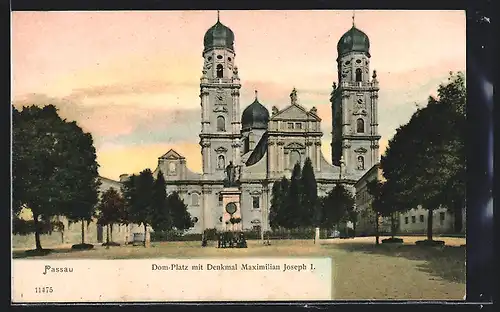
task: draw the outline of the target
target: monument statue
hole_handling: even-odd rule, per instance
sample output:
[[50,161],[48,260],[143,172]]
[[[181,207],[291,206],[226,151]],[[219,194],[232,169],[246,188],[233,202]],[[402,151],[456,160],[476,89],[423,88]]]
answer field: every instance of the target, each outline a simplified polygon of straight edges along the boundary
[[232,161],[230,161],[228,166],[226,168],[226,176],[227,186],[234,186],[235,184],[235,166],[234,166]]

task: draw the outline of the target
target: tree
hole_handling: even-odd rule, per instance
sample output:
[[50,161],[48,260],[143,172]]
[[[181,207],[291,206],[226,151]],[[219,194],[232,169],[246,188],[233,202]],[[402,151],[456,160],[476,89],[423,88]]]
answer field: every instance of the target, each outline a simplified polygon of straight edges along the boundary
[[301,185],[300,181],[301,177],[301,168],[299,163],[296,163],[293,169],[289,189],[285,201],[285,208],[283,212],[284,221],[283,226],[288,229],[298,228],[302,224],[301,215]]
[[167,201],[166,182],[163,174],[161,170],[160,170],[155,181],[153,185],[152,200],[152,219],[151,223],[154,230],[157,231],[163,231],[168,230],[172,228],[172,219],[170,213],[169,206],[167,205]]
[[184,202],[179,196],[178,192],[173,192],[167,196],[167,204],[170,208],[172,221],[172,225],[178,230],[186,230],[194,226],[194,223],[192,219],[190,214],[187,209],[187,205]]
[[307,227],[313,226],[317,227],[320,225],[321,217],[317,192],[317,184],[311,160],[308,156],[305,161],[300,179],[300,184],[301,196],[300,200],[301,206],[299,213],[301,221],[301,225]]
[[391,237],[394,239],[397,229],[395,219],[397,212],[402,212],[408,210],[408,206],[404,204],[404,202],[400,200],[400,194],[402,191],[400,185],[391,180],[383,182],[376,180],[368,182],[368,191],[373,198],[372,201],[372,207],[378,216],[389,217],[391,222]]
[[322,226],[326,228],[331,228],[338,225],[341,221],[346,219],[347,213],[354,205],[354,198],[351,192],[350,192],[341,184],[336,184],[332,190],[331,189],[323,199],[322,197]]
[[273,184],[271,202],[269,217],[270,227],[274,230],[280,227],[285,227],[286,223],[286,207],[287,197],[289,186],[289,181],[286,177],[282,177],[282,179],[277,181]]
[[127,207],[128,217],[131,222],[144,226],[144,245],[146,248],[147,226],[151,225],[153,216],[153,190],[154,178],[150,169],[142,170],[139,175],[132,176],[124,185],[124,196],[127,202]]
[[39,107],[32,105],[19,111],[13,106],[13,140],[12,144],[13,204],[13,213],[18,214],[24,206],[29,208],[33,214],[36,249],[42,250],[40,239],[41,228],[40,221],[49,222],[54,215],[65,215],[69,218],[90,219],[95,209],[98,199],[98,178],[96,157],[91,135],[82,131],[75,122],[69,122],[60,118],[54,105]]
[[68,157],[65,164],[66,168],[71,168],[77,173],[69,189],[72,196],[67,204],[63,205],[64,209],[63,214],[67,217],[69,221],[81,221],[81,245],[85,244],[84,226],[84,222],[90,223],[95,214],[97,205],[99,201],[99,188],[100,182],[98,178],[98,165],[96,161],[96,152],[93,143],[92,136],[88,133],[83,133],[82,129],[74,122],[68,124],[68,139],[66,147],[74,149],[73,157]]
[[118,191],[113,188],[110,188],[102,194],[101,200],[98,206],[99,215],[98,224],[107,226],[107,232],[106,243],[109,244],[110,242],[110,232],[113,229],[109,227],[114,223],[120,223],[124,219],[125,207],[125,201]]
[[465,196],[464,180],[465,168],[465,150],[463,145],[465,130],[465,79],[460,72],[457,76],[451,75],[448,84],[441,85],[438,90],[438,98],[429,97],[427,106],[416,111],[408,123],[398,128],[395,136],[390,140],[386,153],[380,161],[387,181],[396,184],[401,188],[397,196],[412,208],[419,205],[428,210],[427,240],[432,242],[433,212],[441,206],[453,207],[462,206]]

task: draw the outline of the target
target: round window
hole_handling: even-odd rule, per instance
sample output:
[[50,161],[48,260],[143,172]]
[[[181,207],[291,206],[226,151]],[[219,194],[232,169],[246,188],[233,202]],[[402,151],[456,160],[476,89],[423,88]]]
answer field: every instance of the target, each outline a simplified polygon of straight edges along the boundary
[[350,61],[346,61],[345,64],[348,65],[350,64]]
[[356,59],[356,63],[359,63],[357,64],[361,63],[361,61],[359,58],[357,61]]
[[193,223],[197,223],[198,222],[198,218],[196,217],[195,217],[192,219]]
[[228,57],[228,61],[231,61],[232,60],[231,57]]
[[217,58],[218,59],[222,59],[223,58],[222,55],[218,55]]
[[232,215],[233,214],[236,212],[237,208],[235,203],[233,202],[226,204],[226,212]]
[[209,61],[213,60],[211,59],[213,58],[209,56],[207,59]]

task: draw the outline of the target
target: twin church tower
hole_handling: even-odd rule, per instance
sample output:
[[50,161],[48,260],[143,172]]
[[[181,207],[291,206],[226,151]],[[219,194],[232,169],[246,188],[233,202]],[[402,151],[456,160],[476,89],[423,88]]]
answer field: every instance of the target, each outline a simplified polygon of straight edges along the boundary
[[[200,86],[201,109],[202,107],[200,142],[202,153],[203,175],[211,179],[223,177],[224,169],[229,162],[238,165],[245,161],[242,156],[253,150],[268,130],[270,116],[267,110],[257,99],[245,109],[242,117],[240,113],[240,94],[241,84],[235,60],[234,35],[232,30],[220,22],[219,14],[216,22],[205,34],[203,55],[204,63]],[[330,98],[332,113],[332,124],[331,161],[334,166],[345,168],[345,172],[355,179],[359,178],[379,160],[379,142],[377,110],[379,89],[375,70],[370,74],[370,44],[368,36],[354,25],[354,16],[353,25],[340,39],[337,46],[337,58],[338,84],[334,83]]]
[[332,158],[323,156],[321,121],[316,107],[308,107],[301,105],[297,90],[291,90],[289,103],[283,103],[281,110],[274,106],[269,112],[256,93],[253,103],[246,105],[240,115],[240,91],[242,87],[236,63],[234,31],[221,23],[218,16],[217,22],[204,34],[204,46],[202,54],[204,61],[200,83],[201,129],[199,136],[202,156],[202,173],[190,171],[185,157],[172,149],[158,158],[158,165],[153,174],[164,174],[168,193],[176,191],[186,204],[196,225],[189,232],[199,233],[208,228],[225,229],[231,216],[241,218],[240,228],[244,230],[264,231],[269,229],[269,215],[273,184],[284,176],[290,178],[295,163],[303,164],[307,158],[311,159],[317,183],[318,196],[324,196],[339,182],[352,185],[376,163],[379,158],[377,109],[378,97],[378,84],[375,72],[370,73],[369,67],[370,57],[368,36],[354,26],[341,37],[337,47],[338,85],[334,82],[330,100],[332,111]]

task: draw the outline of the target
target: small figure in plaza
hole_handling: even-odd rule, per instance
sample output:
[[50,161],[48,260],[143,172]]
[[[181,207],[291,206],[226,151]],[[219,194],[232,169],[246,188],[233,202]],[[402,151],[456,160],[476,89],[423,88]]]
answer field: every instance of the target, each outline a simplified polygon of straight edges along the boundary
[[217,237],[218,243],[217,247],[218,245],[218,248],[221,248],[222,238],[222,234],[218,234]]

